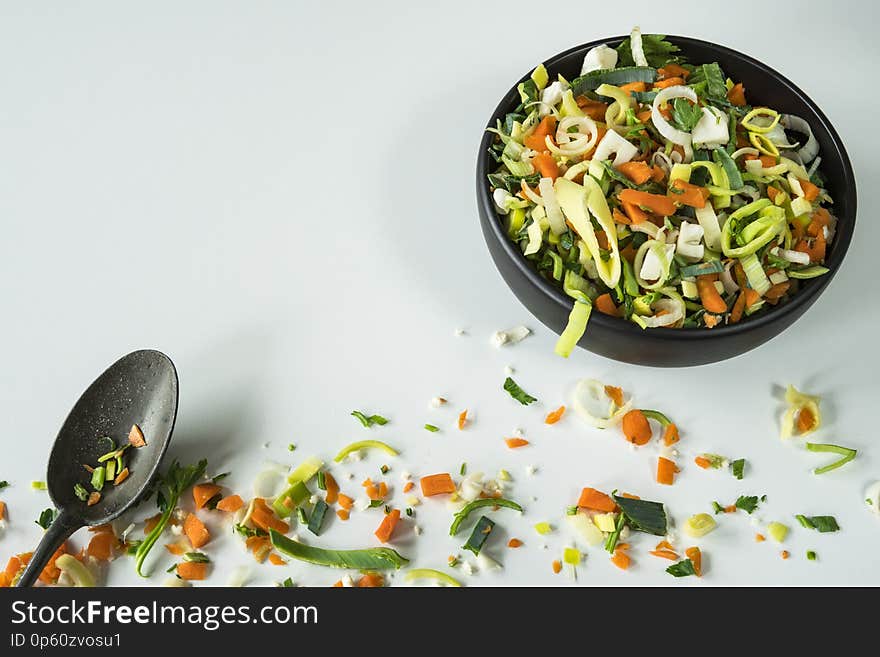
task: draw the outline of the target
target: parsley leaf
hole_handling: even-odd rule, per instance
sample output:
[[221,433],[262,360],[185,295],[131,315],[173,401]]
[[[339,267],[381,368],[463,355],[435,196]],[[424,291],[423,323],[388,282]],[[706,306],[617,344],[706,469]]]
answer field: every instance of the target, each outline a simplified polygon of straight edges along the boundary
[[[674,53],[678,53],[680,49],[666,39],[665,35],[642,34],[642,46],[648,65],[653,68],[659,68],[671,62],[679,61],[681,59]],[[631,48],[631,41],[628,36],[617,48],[618,56],[618,66],[635,66]]]
[[666,572],[675,577],[684,577],[694,575],[696,574],[693,562],[689,559],[685,559],[670,566],[666,570]]
[[356,410],[351,412],[352,416],[359,420],[364,427],[370,427],[374,425],[378,425],[382,426],[388,423],[388,420],[384,417],[376,414],[368,416],[360,411]]
[[672,118],[672,122],[674,126],[683,131],[688,132],[692,131],[702,117],[702,110],[700,106],[692,103],[684,98],[675,98],[673,102]]
[[713,501],[712,503],[714,514],[716,515],[724,512],[724,507],[721,506],[717,501]]
[[699,96],[703,96],[712,100],[722,100],[726,101],[727,92],[726,81],[726,77],[717,62],[714,62],[696,67],[694,73],[688,78],[688,83],[695,91]]
[[528,405],[538,400],[524,391],[511,377],[507,377],[503,385],[503,389],[509,393],[512,398],[524,405]]
[[744,468],[746,463],[745,459],[741,458],[731,462],[730,466],[732,475],[738,480],[742,480],[744,475]]
[[833,516],[816,516],[808,517],[798,514],[796,518],[802,526],[811,529],[815,529],[821,533],[838,532],[840,528],[836,520]]
[[38,519],[34,522],[46,531],[54,521],[58,513],[54,508],[48,508],[42,511]]
[[759,498],[756,496],[739,496],[734,505],[739,509],[746,511],[748,514],[752,514],[756,509],[759,503]]
[[9,486],[9,485],[8,481],[4,480],[2,481],[0,481],[0,490],[1,490]]

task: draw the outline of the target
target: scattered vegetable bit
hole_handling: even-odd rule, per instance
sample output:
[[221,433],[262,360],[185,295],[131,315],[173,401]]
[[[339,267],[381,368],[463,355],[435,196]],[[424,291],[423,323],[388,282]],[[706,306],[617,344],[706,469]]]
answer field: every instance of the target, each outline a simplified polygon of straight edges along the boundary
[[524,405],[528,405],[538,400],[524,391],[520,387],[511,377],[507,377],[503,385],[503,389],[508,392],[513,399]]
[[433,475],[425,476],[420,479],[420,487],[424,496],[432,496],[440,494],[450,494],[455,492],[456,488],[454,483],[449,473],[441,473]]
[[746,464],[746,460],[742,458],[734,460],[730,463],[730,467],[732,475],[738,480],[742,480],[744,475],[744,469]]
[[838,532],[840,528],[836,520],[833,516],[816,516],[808,517],[798,514],[796,518],[804,528],[814,529],[822,533]]
[[437,426],[430,424],[424,424],[424,429],[430,432],[437,432],[440,430]]
[[516,511],[523,512],[522,507],[513,501],[502,498],[487,498],[474,500],[468,503],[459,511],[455,515],[449,532],[450,536],[456,535],[461,524],[466,520],[470,513],[480,508],[487,507],[500,507],[512,509]]
[[523,447],[529,445],[529,441],[522,438],[516,437],[511,438],[506,438],[505,442],[508,448],[514,449]]
[[775,521],[769,523],[767,527],[767,532],[769,535],[775,542],[780,543],[784,541],[790,529],[784,524]]
[[694,538],[698,538],[704,536],[716,528],[717,524],[713,517],[705,513],[700,513],[692,516],[687,520],[684,526],[685,533]]
[[829,472],[838,468],[853,460],[857,454],[857,450],[831,444],[806,443],[807,450],[813,452],[825,452],[839,454],[843,457],[827,465],[813,469],[813,473],[817,475],[823,474]]
[[545,418],[545,423],[549,425],[556,424],[563,416],[567,408],[563,405],[547,414]]
[[135,448],[140,448],[146,446],[146,443],[144,435],[141,429],[137,424],[133,424],[128,435],[128,440],[130,445]]
[[352,443],[344,447],[333,460],[338,463],[343,461],[346,457],[354,452],[371,449],[378,449],[392,456],[398,456],[399,452],[389,445],[381,441],[373,440],[365,440]]
[[360,411],[355,410],[350,413],[354,417],[366,428],[372,427],[374,425],[385,426],[389,421],[384,417],[380,415],[367,415]]
[[665,571],[676,578],[697,575],[695,566],[691,559],[688,558],[670,566]]
[[470,536],[462,548],[469,550],[475,555],[479,555],[481,550],[489,535],[492,531],[495,525],[492,520],[485,516],[481,516],[474,528]]
[[363,570],[381,570],[398,569],[410,562],[394,550],[389,548],[374,548],[351,550],[334,550],[305,545],[285,536],[272,528],[269,533],[271,544],[281,552],[293,558],[311,563],[330,567]]
[[405,581],[410,582],[422,579],[427,579],[435,581],[441,584],[453,587],[462,587],[460,582],[447,574],[433,569],[422,568],[409,570],[404,577]]

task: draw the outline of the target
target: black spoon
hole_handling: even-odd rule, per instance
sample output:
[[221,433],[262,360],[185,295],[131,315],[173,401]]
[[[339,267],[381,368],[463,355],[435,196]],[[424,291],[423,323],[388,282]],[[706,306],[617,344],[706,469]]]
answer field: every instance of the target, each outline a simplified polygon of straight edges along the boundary
[[[156,474],[171,437],[175,422],[178,402],[178,376],[172,361],[163,353],[153,350],[140,350],[128,354],[112,365],[88,387],[68,415],[55,441],[48,464],[47,479],[49,495],[59,514],[46,532],[18,583],[20,587],[31,587],[54,553],[68,537],[83,526],[95,526],[110,522],[138,503],[147,491]],[[96,465],[99,457],[107,450],[102,437],[109,436],[120,446],[128,442],[129,431],[136,423],[144,434],[146,446],[126,451],[126,463],[131,475],[117,486],[104,485],[99,503],[89,506],[74,494],[74,485],[78,483],[90,490],[89,476],[82,464]]]

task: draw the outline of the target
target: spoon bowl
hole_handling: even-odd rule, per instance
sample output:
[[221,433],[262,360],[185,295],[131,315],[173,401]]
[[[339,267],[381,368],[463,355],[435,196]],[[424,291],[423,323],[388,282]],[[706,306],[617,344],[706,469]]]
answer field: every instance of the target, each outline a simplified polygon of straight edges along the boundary
[[[136,505],[148,493],[169,443],[175,423],[178,403],[178,376],[172,361],[163,353],[153,350],[140,350],[128,354],[113,364],[88,387],[70,412],[57,436],[50,455],[47,476],[49,495],[59,514],[44,536],[19,582],[19,586],[31,586],[54,552],[73,532],[82,527],[108,523]],[[128,449],[125,456],[130,475],[116,487],[110,481],[102,488],[100,500],[91,507],[75,496],[74,487],[77,483],[90,490],[88,473],[83,466],[97,464],[98,458],[109,450],[104,437],[110,437],[118,447],[128,443],[129,432],[136,423],[145,436],[146,445],[136,449]]]

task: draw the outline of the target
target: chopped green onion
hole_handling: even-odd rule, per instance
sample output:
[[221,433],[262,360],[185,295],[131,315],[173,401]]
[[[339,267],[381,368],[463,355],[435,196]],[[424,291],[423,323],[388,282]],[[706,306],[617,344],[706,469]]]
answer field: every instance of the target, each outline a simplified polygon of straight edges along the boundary
[[281,518],[285,518],[291,515],[294,508],[302,504],[310,498],[311,494],[302,481],[297,481],[291,485],[288,489],[281,493],[272,503],[272,507],[276,514]]
[[47,530],[54,521],[58,514],[56,510],[52,508],[48,508],[41,512],[39,518],[34,522],[45,530]]
[[460,469],[460,474],[461,476],[465,476],[467,471],[467,465],[466,463],[462,463]]
[[384,464],[380,467],[380,471],[383,475],[388,473],[390,469],[390,467]]
[[294,587],[294,585],[293,581],[291,577],[288,577],[280,583],[280,587]]
[[101,491],[105,482],[106,478],[106,472],[104,466],[99,466],[92,471],[91,484],[92,488],[97,491]]
[[300,524],[305,525],[309,525],[309,519],[306,512],[304,508],[300,506],[301,507],[297,507],[297,518]]
[[325,515],[329,507],[324,500],[319,500],[315,505],[308,523],[308,527],[309,531],[316,535],[320,535],[321,530]]
[[857,450],[831,444],[806,443],[807,450],[813,452],[825,452],[839,454],[843,457],[827,465],[814,469],[813,473],[817,475],[823,474],[836,469],[842,466],[855,458],[857,454]]
[[210,558],[205,554],[201,552],[196,551],[192,552],[188,552],[183,554],[183,560],[187,562],[200,563],[210,563]]
[[372,415],[368,416],[362,412],[356,410],[351,412],[351,415],[360,421],[363,426],[368,428],[374,425],[378,425],[382,426],[388,423],[388,421],[385,417],[378,415]]
[[293,443],[289,443],[287,447],[288,451],[292,452],[295,451],[296,447],[297,446]]
[[83,502],[87,501],[89,494],[86,488],[80,484],[76,483],[73,488],[75,496]]
[[806,556],[807,560],[812,561],[816,561],[817,559],[817,554],[814,550],[809,550],[806,552]]
[[440,428],[436,426],[431,424],[424,424],[424,429],[430,432],[438,432]]
[[721,506],[717,501],[713,501],[712,504],[713,510],[716,515],[724,512],[724,507]]
[[46,482],[40,481],[32,481],[31,484],[31,488],[34,490],[47,490],[47,486]]
[[322,470],[317,473],[317,485],[318,489],[322,490],[326,490],[326,477],[325,472]]

